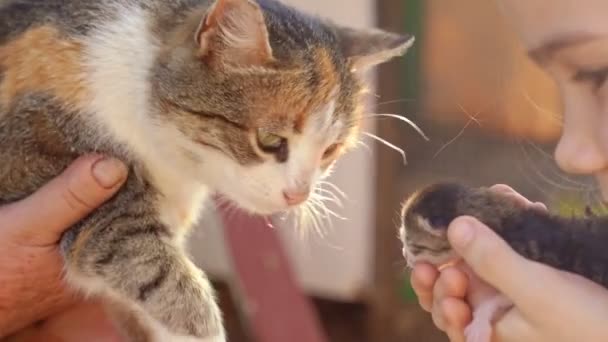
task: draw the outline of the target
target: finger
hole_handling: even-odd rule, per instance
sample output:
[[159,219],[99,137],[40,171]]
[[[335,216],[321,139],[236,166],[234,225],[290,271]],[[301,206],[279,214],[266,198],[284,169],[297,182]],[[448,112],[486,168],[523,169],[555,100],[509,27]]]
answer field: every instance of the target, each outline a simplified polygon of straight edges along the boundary
[[447,333],[451,340],[460,340],[464,332],[464,328],[471,320],[471,311],[468,305],[464,300],[458,298],[444,297],[434,305],[432,312],[433,323],[441,330]]
[[504,184],[499,184],[489,187],[493,192],[500,193],[511,198],[516,202],[535,208],[535,209],[547,211],[546,205],[540,202],[532,202],[519,193],[509,186]]
[[494,325],[493,330],[493,341],[533,341],[537,340],[534,336],[535,330],[532,326],[517,309],[511,309],[502,316],[500,318]]
[[[442,330],[447,332],[448,327],[447,322],[458,321],[460,317],[445,317],[446,312],[443,306],[446,301],[458,300],[463,301],[466,293],[467,285],[467,278],[465,274],[453,267],[449,267],[442,271],[437,281],[433,290],[433,299],[432,312],[435,324]],[[448,315],[451,311],[447,311]]]
[[434,298],[439,299],[446,297],[464,298],[466,294],[468,283],[468,279],[467,275],[456,267],[448,267],[442,271],[435,285],[433,294]]
[[446,299],[441,300],[441,301],[434,303],[433,307],[431,311],[431,315],[433,323],[438,329],[444,332],[446,332],[446,320],[442,309],[442,305],[441,303]]
[[415,265],[411,275],[411,284],[418,298],[421,307],[426,311],[430,312],[432,307],[433,295],[433,287],[440,273],[431,265],[423,263],[420,263]]
[[540,305],[538,296],[545,292],[542,288],[546,282],[540,277],[538,265],[527,260],[518,254],[503,240],[490,229],[472,217],[462,217],[455,220],[448,229],[448,237],[456,252],[461,255],[467,264],[477,275],[511,299],[518,307],[534,309]]
[[464,329],[471,321],[472,315],[469,305],[462,300],[454,298],[447,298],[441,303],[440,310],[441,310],[445,326],[445,331],[451,342],[465,342]]
[[544,203],[540,202],[535,202],[531,204],[531,208],[532,207],[536,209],[544,211],[548,211],[548,209],[546,205]]
[[106,313],[99,301],[89,301],[79,303],[64,311],[59,313],[44,321],[41,325],[41,329],[49,335],[60,337],[62,341],[66,342],[71,341],[105,341],[109,342],[121,340],[112,322]]
[[117,191],[127,177],[127,168],[117,160],[100,156],[88,156],[80,158],[71,165],[60,175],[42,187],[32,195],[20,201],[1,208],[0,213],[3,221],[10,222],[11,227],[19,239],[29,244],[46,245],[55,243],[65,229],[76,223],[109,198]]

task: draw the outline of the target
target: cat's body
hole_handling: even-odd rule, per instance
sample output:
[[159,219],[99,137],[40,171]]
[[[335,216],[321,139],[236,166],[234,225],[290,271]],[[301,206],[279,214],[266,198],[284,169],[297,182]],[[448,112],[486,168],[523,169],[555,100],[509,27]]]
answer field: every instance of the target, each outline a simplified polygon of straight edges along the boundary
[[0,3],[0,205],[26,197],[63,170],[79,155],[95,152],[117,157],[129,164],[130,176],[120,192],[86,219],[65,233],[59,246],[66,262],[66,280],[73,286],[112,302],[119,320],[138,324],[124,332],[134,341],[225,341],[222,321],[209,281],[188,259],[181,246],[207,195],[216,191],[252,213],[269,214],[293,208],[305,201],[312,187],[355,136],[359,124],[361,84],[354,68],[364,69],[402,54],[411,43],[409,38],[378,31],[366,32],[338,27],[271,0],[164,0],[7,0]]
[[[420,261],[430,263],[439,267],[456,262],[458,258],[453,252],[447,239],[447,226],[456,218],[462,216],[473,216],[488,226],[507,242],[516,252],[531,260],[549,265],[555,268],[578,274],[608,288],[608,254],[605,247],[608,242],[608,217],[597,216],[581,217],[562,217],[539,208],[521,203],[509,196],[486,188],[472,188],[456,183],[438,183],[425,188],[412,195],[403,207],[400,235],[403,245],[403,252],[410,265]],[[505,309],[511,307],[512,303],[490,286],[482,281],[463,264],[457,263],[468,274],[471,281],[469,296],[473,294],[473,321],[467,329],[467,342],[490,342],[491,334],[491,322]]]

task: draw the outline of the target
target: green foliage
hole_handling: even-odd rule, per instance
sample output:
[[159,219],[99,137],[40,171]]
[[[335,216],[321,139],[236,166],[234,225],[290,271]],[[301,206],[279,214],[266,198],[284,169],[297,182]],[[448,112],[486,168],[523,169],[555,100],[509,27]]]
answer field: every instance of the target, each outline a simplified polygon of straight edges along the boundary
[[556,198],[550,206],[553,211],[563,216],[572,216],[576,217],[581,216],[586,216],[588,212],[590,212],[596,215],[608,215],[608,208],[605,204],[598,200],[584,200],[579,197],[581,196],[566,195],[558,196]]
[[409,272],[408,271],[405,275],[404,273],[403,279],[401,283],[402,284],[399,289],[400,295],[402,299],[406,302],[417,302],[417,297],[415,293],[411,284],[409,276],[410,276]]

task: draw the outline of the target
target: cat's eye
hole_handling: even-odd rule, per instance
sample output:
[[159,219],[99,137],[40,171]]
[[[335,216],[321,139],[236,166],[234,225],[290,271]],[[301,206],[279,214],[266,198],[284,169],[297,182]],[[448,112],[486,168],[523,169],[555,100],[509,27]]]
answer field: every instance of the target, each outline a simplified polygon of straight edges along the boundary
[[596,89],[601,87],[608,79],[608,67],[596,70],[580,70],[573,76],[573,80],[577,82],[581,82],[588,83],[594,86]]
[[280,136],[266,131],[258,130],[257,137],[258,144],[261,150],[268,153],[274,153],[283,147],[286,143],[286,139]]
[[323,155],[323,159],[329,158],[331,156],[341,147],[341,144],[339,143],[335,143],[331,145],[330,145],[325,151]]

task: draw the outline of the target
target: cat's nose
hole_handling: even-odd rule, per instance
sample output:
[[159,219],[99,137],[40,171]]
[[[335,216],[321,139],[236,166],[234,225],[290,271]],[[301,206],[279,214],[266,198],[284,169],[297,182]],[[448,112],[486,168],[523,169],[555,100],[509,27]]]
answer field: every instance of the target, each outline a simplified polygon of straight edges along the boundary
[[310,193],[310,189],[311,188],[307,187],[305,188],[285,190],[283,193],[283,195],[288,205],[293,206],[298,205],[304,202],[308,199]]

